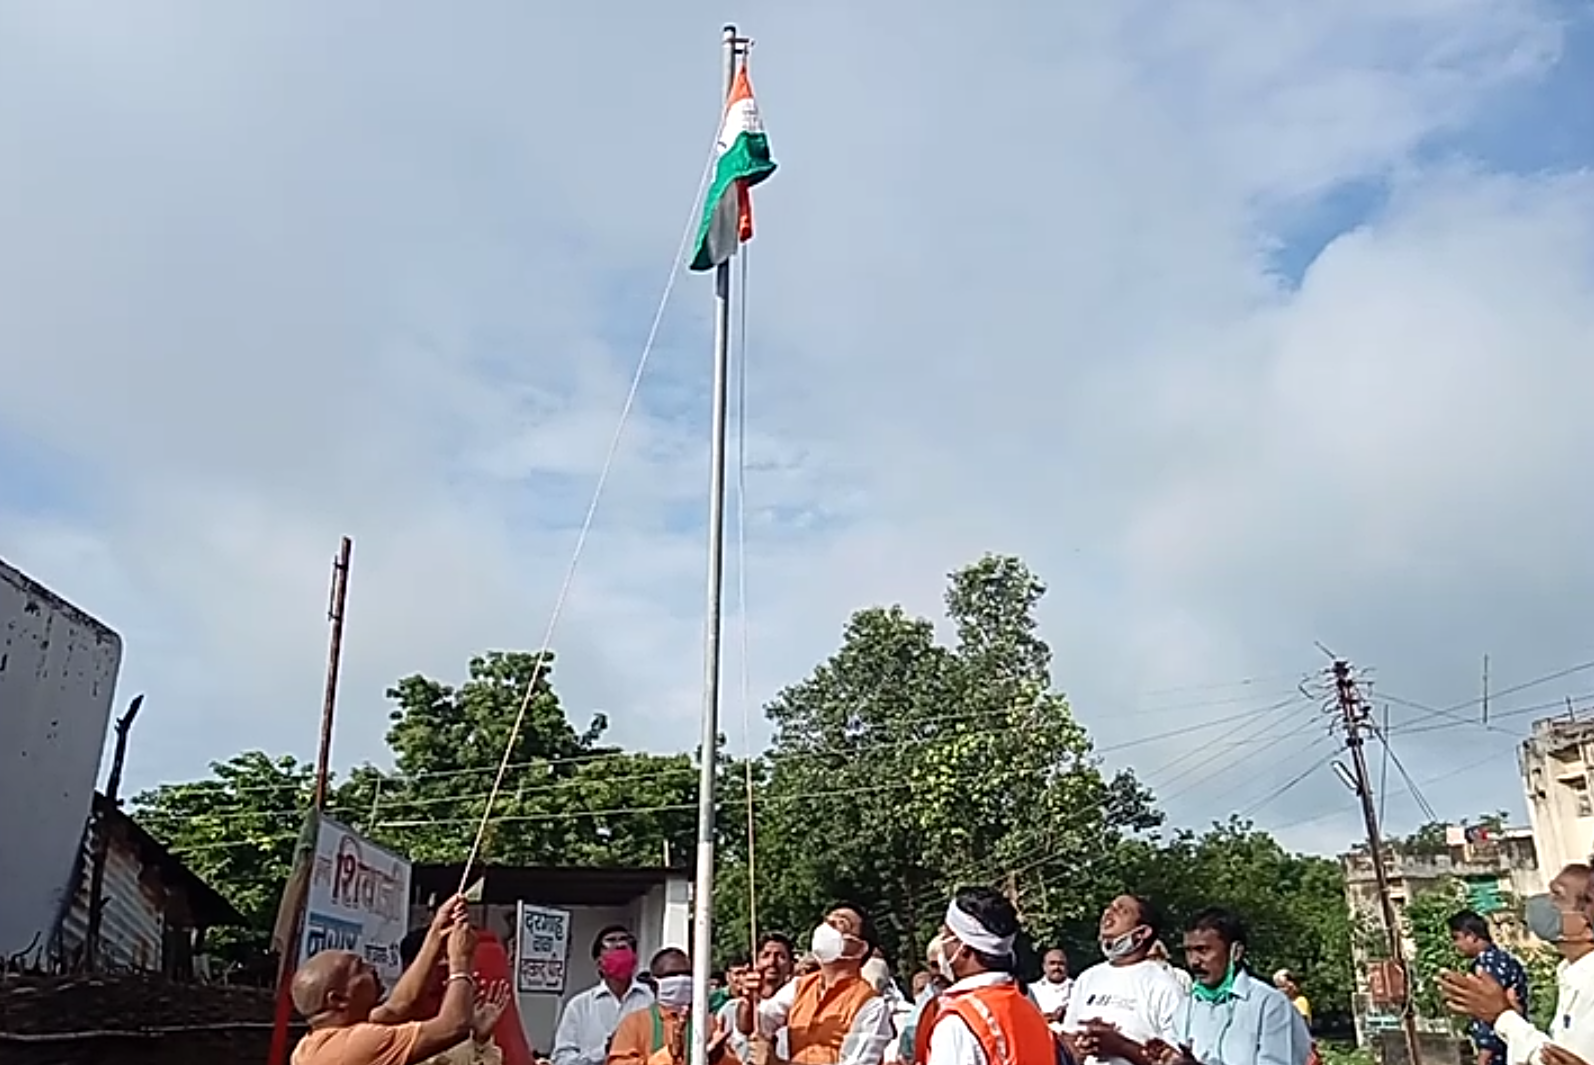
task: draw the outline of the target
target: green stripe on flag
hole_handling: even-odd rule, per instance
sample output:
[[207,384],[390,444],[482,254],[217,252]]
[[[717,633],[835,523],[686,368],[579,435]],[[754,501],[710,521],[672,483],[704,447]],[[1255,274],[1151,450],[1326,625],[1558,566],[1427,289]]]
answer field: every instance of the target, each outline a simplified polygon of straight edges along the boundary
[[693,271],[707,271],[728,260],[734,252],[737,244],[735,186],[737,181],[745,181],[749,188],[761,183],[776,170],[777,165],[771,157],[766,133],[743,131],[718,158],[713,179],[704,202],[704,210],[690,267]]

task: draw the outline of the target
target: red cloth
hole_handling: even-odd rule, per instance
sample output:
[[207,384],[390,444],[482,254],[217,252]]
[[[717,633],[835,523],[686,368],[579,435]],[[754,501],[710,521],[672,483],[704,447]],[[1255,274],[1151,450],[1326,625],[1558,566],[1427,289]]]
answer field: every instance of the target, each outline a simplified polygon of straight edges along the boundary
[[[478,944],[475,956],[475,975],[480,989],[500,980],[507,982],[511,992],[509,1004],[494,1030],[494,1041],[502,1053],[504,1065],[534,1065],[534,1058],[527,1043],[518,1013],[518,1000],[506,950],[496,936],[488,930],[480,929],[478,935]],[[438,980],[417,1007],[417,1016],[435,1017],[441,1007],[442,972],[441,968]]]
[[484,984],[500,980],[507,981],[511,993],[508,1006],[494,1030],[494,1040],[502,1052],[504,1065],[534,1065],[534,1060],[527,1042],[518,1012],[518,997],[506,950],[498,938],[490,931],[484,929],[480,931],[475,958],[478,980]]

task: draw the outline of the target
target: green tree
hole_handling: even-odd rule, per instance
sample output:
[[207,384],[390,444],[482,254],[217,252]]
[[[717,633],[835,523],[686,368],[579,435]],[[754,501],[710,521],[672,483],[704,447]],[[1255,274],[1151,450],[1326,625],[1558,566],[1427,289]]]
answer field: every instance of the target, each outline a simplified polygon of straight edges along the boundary
[[339,805],[376,810],[361,822],[370,834],[421,861],[460,861],[468,852],[484,813],[517,717],[525,705],[524,721],[508,757],[509,767],[493,808],[483,853],[487,861],[516,864],[655,865],[666,860],[690,862],[695,839],[697,772],[692,756],[634,753],[599,744],[608,722],[599,713],[582,732],[572,726],[552,686],[552,656],[504,651],[472,658],[466,682],[456,687],[419,675],[402,679],[387,695],[396,703],[387,739],[397,766],[391,775],[363,766],[339,794]]
[[1158,900],[1176,929],[1201,908],[1217,905],[1233,909],[1246,921],[1250,940],[1247,959],[1253,971],[1265,977],[1281,967],[1298,974],[1319,1015],[1349,1012],[1354,987],[1350,958],[1351,930],[1342,868],[1332,859],[1288,853],[1270,835],[1235,817],[1199,835],[1182,829],[1160,843],[1136,841],[1121,851],[1125,858],[1120,875],[1138,891]]
[[1009,884],[1032,927],[1049,932],[1090,908],[1076,888],[1104,869],[1117,839],[1158,822],[1145,791],[1128,772],[1106,779],[1065,699],[1052,689],[1049,648],[1036,634],[1034,611],[1046,589],[1015,557],[990,556],[951,575],[945,605],[957,639],[951,647],[937,643],[932,623],[895,607],[861,610],[847,624],[840,649],[803,681],[780,693],[767,710],[774,727],[768,783],[758,801],[760,906],[772,923],[792,930],[809,928],[829,901],[850,897],[878,915],[892,955],[916,960],[939,919],[949,893],[964,882]]
[[211,945],[218,954],[236,957],[267,946],[283,888],[291,869],[295,839],[311,802],[313,769],[289,756],[275,757],[251,750],[212,765],[213,777],[195,782],[163,785],[132,797],[131,813],[148,832],[167,844],[195,873],[222,892],[248,921],[246,929],[217,931]]
[[1412,971],[1412,994],[1420,1014],[1432,1018],[1451,1018],[1438,995],[1436,980],[1441,971],[1467,971],[1471,962],[1455,947],[1448,925],[1449,917],[1469,906],[1464,883],[1452,878],[1446,878],[1409,900],[1402,915],[1407,935],[1414,947],[1413,956],[1409,961]]

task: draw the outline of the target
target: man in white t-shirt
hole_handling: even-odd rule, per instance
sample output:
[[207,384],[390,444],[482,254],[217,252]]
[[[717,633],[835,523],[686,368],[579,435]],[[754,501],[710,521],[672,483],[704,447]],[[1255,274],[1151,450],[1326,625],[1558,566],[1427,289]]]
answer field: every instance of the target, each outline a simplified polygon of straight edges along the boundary
[[1173,975],[1149,956],[1160,931],[1158,916],[1149,900],[1123,894],[1113,899],[1104,912],[1099,925],[1100,946],[1107,960],[1085,970],[1075,979],[1061,1036],[1075,1060],[1112,1065],[1147,1065],[1144,1043],[1155,1038],[1178,1046],[1175,1017],[1185,993]]
[[1055,1031],[1060,1029],[1071,996],[1072,982],[1070,978],[1066,953],[1060,948],[1054,948],[1044,953],[1042,978],[1029,986],[1030,995]]

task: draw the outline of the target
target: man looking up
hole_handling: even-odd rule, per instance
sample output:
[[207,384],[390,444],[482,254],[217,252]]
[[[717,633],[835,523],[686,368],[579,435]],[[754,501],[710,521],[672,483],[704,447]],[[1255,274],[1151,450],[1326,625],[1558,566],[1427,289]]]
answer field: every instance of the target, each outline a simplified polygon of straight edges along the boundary
[[[608,1065],[685,1065],[690,1056],[692,1003],[696,993],[689,956],[679,948],[665,948],[654,955],[649,967],[658,989],[655,1002],[646,1008],[631,1012],[620,1021],[613,1038],[608,1056]],[[727,1030],[723,1024],[716,1023],[708,1039],[708,1065],[739,1065],[739,1060],[726,1044]]]
[[652,1005],[653,993],[636,979],[637,961],[635,936],[624,926],[612,925],[601,930],[593,940],[591,953],[600,977],[598,984],[574,996],[565,1006],[557,1027],[551,1057],[551,1065],[604,1065],[608,1055],[609,1041],[621,1020],[627,1015]]
[[1242,965],[1248,938],[1240,916],[1228,910],[1214,907],[1199,911],[1188,923],[1184,936],[1185,961],[1194,979],[1191,994],[1182,1001],[1176,1023],[1181,1034],[1178,1046],[1160,1038],[1147,1044],[1148,1054],[1160,1065],[1305,1065],[1311,1053],[1311,1039],[1302,1016],[1279,990],[1251,976]]
[[1019,926],[1013,904],[999,892],[984,886],[959,890],[946,912],[941,933],[941,972],[950,982],[933,1017],[928,1022],[927,1065],[1056,1065],[1056,1045],[1044,1017],[1012,975],[1014,942]]
[[758,1033],[772,1039],[786,1032],[792,1065],[880,1065],[894,1032],[889,1005],[861,976],[862,967],[879,942],[861,906],[848,902],[833,906],[811,936],[811,951],[818,970],[790,981],[769,998],[755,1002],[748,996],[738,1000],[737,1027],[744,1034]]
[[[292,1065],[415,1065],[465,1042],[471,1033],[475,995],[473,970],[476,936],[466,917],[464,900],[456,896],[440,909],[416,961],[402,975],[387,1002],[379,1004],[383,989],[376,971],[358,955],[345,951],[324,951],[309,959],[294,975],[290,991],[295,1008],[308,1020],[310,1030],[293,1052]],[[425,1021],[411,1020],[410,1011],[420,999],[440,951],[446,952],[448,968],[442,1000],[437,1015]]]
[[1169,971],[1150,958],[1160,931],[1160,918],[1149,899],[1120,894],[1105,909],[1099,923],[1100,945],[1106,960],[1085,970],[1075,980],[1060,1039],[1076,1061],[1092,1060],[1117,1065],[1152,1065],[1143,1044],[1153,1038],[1176,1042],[1175,1015],[1185,992]]
[[1499,982],[1486,973],[1442,973],[1439,979],[1441,993],[1451,1010],[1489,1024],[1507,1047],[1506,1061],[1550,1065],[1567,1052],[1594,1063],[1594,941],[1589,916],[1591,877],[1589,866],[1577,863],[1566,866],[1550,883],[1548,894],[1531,896],[1524,902],[1525,923],[1533,934],[1553,946],[1562,959],[1557,970],[1558,997],[1549,1034],[1536,1030]]
[[739,997],[748,997],[759,1001],[772,997],[793,978],[796,952],[794,942],[787,936],[777,931],[761,935],[752,970],[743,976],[743,985],[731,984],[729,990],[734,997],[723,1004],[719,1011],[719,1017],[730,1033],[730,1046],[745,1065],[769,1065],[772,1058],[784,1062],[788,1055],[786,1033],[782,1032],[773,1043],[762,1036],[748,1036],[740,1032],[736,1023]]

